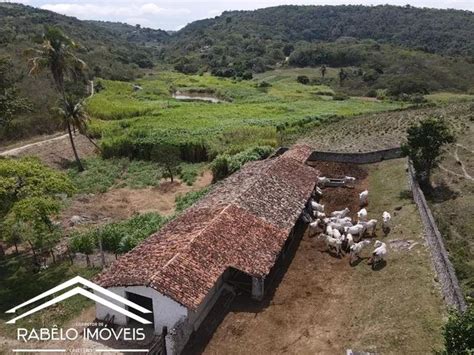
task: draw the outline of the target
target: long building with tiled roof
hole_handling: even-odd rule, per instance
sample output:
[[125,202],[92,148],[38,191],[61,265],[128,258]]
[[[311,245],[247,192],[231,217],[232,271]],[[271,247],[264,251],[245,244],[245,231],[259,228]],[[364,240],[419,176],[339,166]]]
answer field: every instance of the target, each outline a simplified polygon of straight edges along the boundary
[[[241,170],[215,185],[206,196],[131,251],[121,257],[95,279],[100,285],[122,294],[127,292],[140,294],[140,290],[149,289],[143,297],[151,297],[153,306],[155,329],[159,329],[163,325],[173,328],[173,316],[170,322],[160,320],[160,314],[168,310],[155,309],[154,292],[179,305],[177,315],[202,320],[200,315],[212,298],[210,294],[218,294],[217,285],[221,283],[226,270],[234,269],[262,282],[274,266],[295,224],[312,193],[318,177],[318,171],[304,163],[312,152],[308,146],[297,146],[281,155],[261,161],[247,163]],[[98,308],[98,317],[104,314],[104,309]]]

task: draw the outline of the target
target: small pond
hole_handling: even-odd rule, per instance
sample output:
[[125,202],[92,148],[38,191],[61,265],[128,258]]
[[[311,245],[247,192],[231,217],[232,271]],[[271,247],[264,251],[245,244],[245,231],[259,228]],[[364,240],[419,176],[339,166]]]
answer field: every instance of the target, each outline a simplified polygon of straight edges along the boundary
[[214,103],[224,102],[216,97],[210,94],[198,93],[194,93],[177,91],[172,94],[172,97],[178,100],[189,101],[204,101]]

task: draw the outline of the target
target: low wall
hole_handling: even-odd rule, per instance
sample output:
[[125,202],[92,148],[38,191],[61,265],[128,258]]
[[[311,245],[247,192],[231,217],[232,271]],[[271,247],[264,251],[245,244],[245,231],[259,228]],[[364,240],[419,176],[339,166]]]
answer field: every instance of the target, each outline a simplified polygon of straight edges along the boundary
[[430,248],[432,258],[439,281],[442,287],[442,291],[444,299],[447,305],[455,308],[460,311],[466,310],[466,304],[452,265],[448,257],[441,234],[438,229],[433,216],[415,176],[415,171],[411,162],[408,163],[408,176],[413,198],[418,207],[424,227],[426,238]]
[[388,149],[376,151],[361,153],[345,153],[331,152],[313,151],[307,161],[310,165],[312,161],[328,161],[345,163],[366,164],[379,162],[384,160],[395,159],[402,157],[401,147],[397,147]]

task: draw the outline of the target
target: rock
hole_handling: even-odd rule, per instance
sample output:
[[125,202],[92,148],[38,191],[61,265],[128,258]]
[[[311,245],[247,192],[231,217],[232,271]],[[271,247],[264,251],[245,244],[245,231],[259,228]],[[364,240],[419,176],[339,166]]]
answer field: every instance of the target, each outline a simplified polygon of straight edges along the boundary
[[399,206],[395,207],[396,212],[397,211],[400,211],[401,210],[403,206]]
[[439,280],[437,276],[435,276],[433,280],[437,283],[439,282]]
[[77,215],[75,215],[71,217],[69,221],[71,226],[72,226],[83,223],[85,220],[85,218]]

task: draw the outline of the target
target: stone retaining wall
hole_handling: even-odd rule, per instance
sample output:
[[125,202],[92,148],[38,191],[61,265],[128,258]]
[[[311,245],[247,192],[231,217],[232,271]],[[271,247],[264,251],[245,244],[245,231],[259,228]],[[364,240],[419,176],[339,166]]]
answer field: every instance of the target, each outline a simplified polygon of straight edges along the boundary
[[346,163],[366,164],[379,162],[384,160],[395,159],[402,157],[402,153],[400,147],[393,148],[370,152],[362,153],[346,153],[330,152],[314,151],[310,156],[307,161],[309,164],[313,161],[328,161]]
[[453,267],[450,261],[441,235],[436,225],[435,220],[427,203],[424,195],[415,177],[415,172],[412,163],[408,163],[408,176],[413,198],[418,207],[424,227],[426,238],[430,248],[432,258],[439,281],[441,285],[444,299],[447,305],[455,308],[460,311],[466,310],[466,304]]

